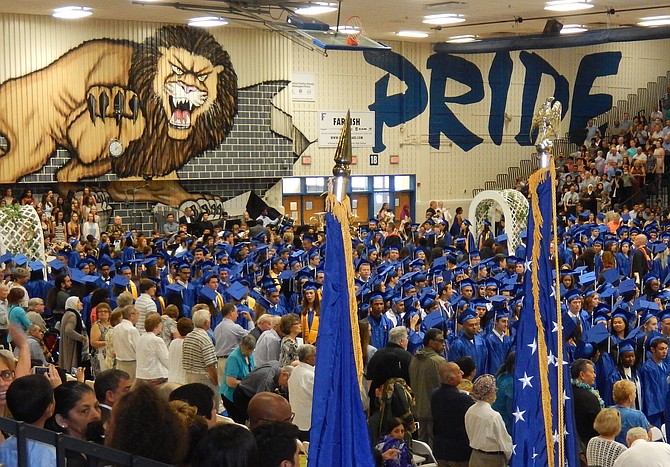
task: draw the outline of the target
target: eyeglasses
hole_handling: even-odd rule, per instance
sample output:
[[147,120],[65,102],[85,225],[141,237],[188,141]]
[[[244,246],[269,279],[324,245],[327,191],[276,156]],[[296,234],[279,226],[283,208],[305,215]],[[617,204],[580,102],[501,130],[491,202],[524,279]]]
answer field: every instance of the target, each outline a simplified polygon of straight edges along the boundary
[[15,372],[10,370],[4,370],[0,372],[0,378],[5,381],[11,381],[13,380],[15,376]]
[[258,419],[255,421],[262,422],[273,422],[280,421],[289,422],[293,422],[295,415],[294,413],[291,413],[289,417],[285,419],[281,420],[272,419],[268,419],[264,418]]

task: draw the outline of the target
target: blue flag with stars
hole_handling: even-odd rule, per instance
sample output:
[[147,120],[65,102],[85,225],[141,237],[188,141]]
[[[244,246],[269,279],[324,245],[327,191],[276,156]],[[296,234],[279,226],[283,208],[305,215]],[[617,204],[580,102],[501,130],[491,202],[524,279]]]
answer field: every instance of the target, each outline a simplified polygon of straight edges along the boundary
[[528,221],[524,287],[524,301],[516,341],[516,359],[514,388],[513,439],[513,453],[510,465],[515,467],[544,466],[578,466],[578,437],[575,427],[569,369],[563,350],[562,321],[560,310],[560,290],[551,272],[558,266],[550,259],[550,246],[553,241],[552,234],[555,228],[554,208],[556,204],[554,192],[555,169],[552,161],[547,168],[540,169],[529,178],[530,210]]

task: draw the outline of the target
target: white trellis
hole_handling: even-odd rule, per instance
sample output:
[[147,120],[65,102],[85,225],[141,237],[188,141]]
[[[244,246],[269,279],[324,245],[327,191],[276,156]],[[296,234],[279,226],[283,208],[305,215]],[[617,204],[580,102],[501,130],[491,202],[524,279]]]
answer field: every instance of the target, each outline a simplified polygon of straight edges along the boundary
[[520,234],[527,226],[529,207],[528,201],[519,191],[512,189],[504,190],[489,190],[483,191],[477,194],[470,205],[469,215],[472,225],[470,228],[476,239],[483,230],[483,224],[484,220],[488,220],[493,226],[495,222],[495,214],[496,206],[499,205],[504,215],[505,221],[505,232],[508,238],[508,250],[510,254],[514,254],[515,249],[521,243]]
[[9,252],[15,255],[21,253],[25,255],[31,260],[38,260],[46,264],[43,232],[40,220],[35,209],[31,206],[27,205],[21,207],[13,205],[0,208],[0,255]]

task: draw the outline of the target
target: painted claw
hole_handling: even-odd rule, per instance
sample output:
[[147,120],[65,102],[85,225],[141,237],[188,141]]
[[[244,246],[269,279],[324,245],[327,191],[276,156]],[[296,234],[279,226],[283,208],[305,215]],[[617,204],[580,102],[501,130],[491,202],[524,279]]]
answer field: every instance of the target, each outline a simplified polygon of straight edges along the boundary
[[89,113],[89,115],[93,124],[95,124],[96,120],[96,107],[97,101],[95,97],[91,94],[89,94],[86,101],[87,103],[87,109]]
[[109,104],[109,99],[106,93],[101,91],[100,95],[99,100],[100,98],[99,105],[99,115],[104,122],[105,119],[106,111]]

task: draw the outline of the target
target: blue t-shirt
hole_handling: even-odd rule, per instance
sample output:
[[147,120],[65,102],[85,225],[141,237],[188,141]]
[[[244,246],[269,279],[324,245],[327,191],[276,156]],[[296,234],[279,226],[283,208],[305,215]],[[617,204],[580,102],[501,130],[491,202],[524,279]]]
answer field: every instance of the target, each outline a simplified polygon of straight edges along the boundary
[[255,367],[254,355],[250,355],[248,365],[238,346],[230,354],[226,362],[223,380],[221,381],[219,390],[221,394],[225,396],[228,400],[232,401],[235,388],[232,388],[226,384],[227,376],[231,376],[236,379],[241,380],[251,372]]
[[651,427],[651,426],[646,417],[641,411],[634,409],[617,405],[611,407],[620,412],[622,425],[620,433],[615,438],[614,440],[627,446],[626,441],[626,435],[629,429],[635,427],[641,427],[648,431]]
[[[51,466],[56,465],[56,451],[55,447],[35,440],[27,439],[28,467],[32,467]],[[18,467],[18,459],[17,440],[15,436],[12,436],[0,445],[0,463],[7,467]]]

